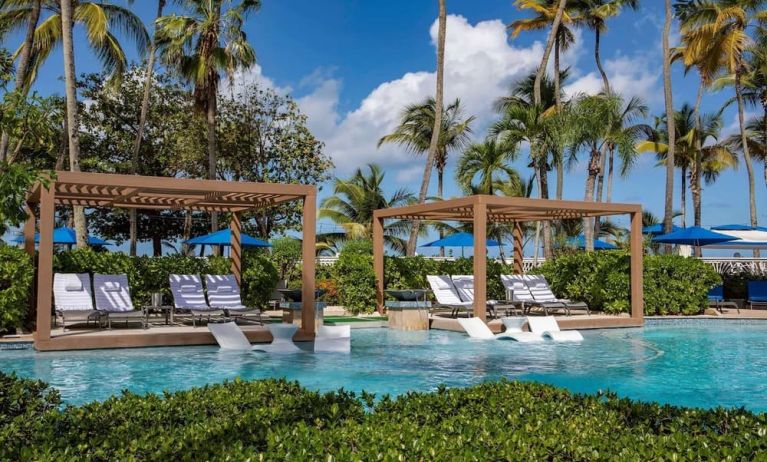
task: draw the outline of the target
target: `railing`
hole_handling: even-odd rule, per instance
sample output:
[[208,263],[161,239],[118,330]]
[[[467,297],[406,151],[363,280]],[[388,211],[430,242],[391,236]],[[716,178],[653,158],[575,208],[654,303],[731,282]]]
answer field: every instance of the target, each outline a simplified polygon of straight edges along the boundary
[[[536,260],[532,258],[525,258],[523,261],[523,268],[524,272],[529,272],[535,268],[542,265],[545,261],[542,257]],[[331,266],[335,264],[338,259],[338,256],[321,256],[316,258],[317,264],[321,266]],[[426,256],[423,258],[436,261],[455,261],[457,257]],[[506,258],[504,263],[511,265],[512,263],[511,258]],[[500,258],[493,259],[498,262],[502,262]]]
[[767,274],[767,258],[731,258],[705,257],[700,260],[713,266],[716,271],[722,275],[743,272],[747,272],[751,274]]

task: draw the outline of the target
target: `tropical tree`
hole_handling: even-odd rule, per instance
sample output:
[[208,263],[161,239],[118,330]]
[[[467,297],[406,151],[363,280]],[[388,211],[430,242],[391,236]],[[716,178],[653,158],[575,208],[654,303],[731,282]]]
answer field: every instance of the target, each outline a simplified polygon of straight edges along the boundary
[[[379,139],[378,146],[389,143],[396,143],[416,154],[423,154],[428,153],[434,127],[436,101],[432,98],[428,98],[421,103],[409,105],[403,111],[400,117],[400,122],[393,132]],[[472,132],[471,125],[475,119],[474,115],[464,118],[459,98],[444,108],[441,119],[441,129],[439,135],[439,143],[437,153],[434,159],[434,167],[437,172],[437,197],[443,198],[443,191],[444,173],[450,151],[463,148],[469,141]]]
[[[157,24],[155,21],[155,31],[149,48],[146,69],[144,75],[144,88],[140,111],[139,120],[132,153],[132,173],[137,174],[139,167],[139,156],[148,114],[149,110],[149,103],[152,85],[156,54],[157,28]],[[130,256],[136,255],[137,233],[137,213],[135,209],[130,209],[129,213],[130,217],[130,227],[129,232],[130,236],[129,251]],[[166,0],[158,0],[156,18],[162,18]]]
[[456,167],[456,180],[463,187],[467,189],[475,189],[482,194],[494,195],[498,189],[498,185],[504,183],[519,184],[521,180],[518,173],[509,163],[516,158],[517,150],[514,144],[491,137],[480,143],[471,145],[460,158]]
[[[416,199],[412,193],[403,188],[399,189],[390,197],[386,198],[382,185],[385,175],[381,167],[375,164],[368,164],[366,173],[360,168],[348,179],[336,178],[333,185],[333,194],[321,201],[318,217],[328,219],[343,228],[343,232],[322,233],[318,238],[323,242],[337,243],[347,240],[372,239],[373,212],[378,209],[413,204]],[[406,252],[407,242],[402,238],[410,229],[413,224],[402,220],[388,221],[384,228],[384,242],[395,252]]]
[[747,72],[746,54],[752,41],[746,30],[753,19],[758,18],[760,14],[755,14],[763,2],[762,0],[685,0],[686,12],[683,22],[683,32],[685,48],[684,61],[685,65],[696,65],[704,79],[711,80],[719,73],[724,72],[731,75],[734,84],[742,150],[748,176],[749,198],[749,210],[751,225],[756,226],[757,220],[754,172],[747,137],[744,110],[743,77]]
[[[444,63],[446,28],[446,5],[445,0],[438,0],[438,5],[439,9],[438,18],[437,55],[436,76],[436,83],[434,121],[423,177],[418,197],[418,203],[424,203],[427,198],[431,175],[431,171],[439,152],[439,136],[442,125],[444,80]],[[407,245],[407,255],[411,256],[415,254],[417,239],[419,233],[420,223],[416,220],[413,224]]]
[[[261,7],[261,0],[190,0],[185,3],[190,15],[171,14],[157,19],[156,43],[162,62],[180,75],[185,80],[194,86],[194,96],[195,106],[199,113],[204,114],[207,128],[208,179],[216,179],[217,147],[216,132],[217,96],[222,72],[226,73],[231,83],[237,70],[251,66],[256,60],[255,51],[248,42],[243,26],[248,15]],[[211,215],[211,230],[218,230],[217,215],[214,211]]]
[[[767,133],[763,130],[764,123],[763,119],[759,117],[754,117],[746,125],[747,140],[752,158],[763,163],[763,174],[766,187],[767,185]],[[742,152],[742,139],[740,134],[733,134],[725,140],[725,144],[731,147],[732,150]]]
[[[670,234],[673,224],[673,189],[674,162],[676,141],[675,139],[676,135],[672,88],[671,75],[671,58],[669,40],[672,18],[672,11],[671,0],[664,0],[665,11],[665,15],[663,32],[662,37],[662,56],[664,99],[668,140],[668,145],[666,167],[665,196],[664,201],[664,231]],[[666,246],[666,250],[670,253],[670,246]]]

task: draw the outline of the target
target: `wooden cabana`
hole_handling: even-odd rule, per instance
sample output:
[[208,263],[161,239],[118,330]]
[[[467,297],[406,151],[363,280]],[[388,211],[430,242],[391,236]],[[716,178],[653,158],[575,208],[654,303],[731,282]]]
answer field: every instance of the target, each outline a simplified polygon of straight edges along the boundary
[[[379,311],[383,308],[384,294],[384,220],[392,219],[472,222],[474,235],[474,256],[486,256],[487,222],[519,224],[526,222],[546,221],[617,215],[629,215],[631,223],[630,242],[631,322],[618,324],[625,325],[641,325],[643,321],[643,262],[642,211],[640,204],[603,203],[580,201],[548,200],[484,195],[476,195],[415,205],[375,210],[373,224],[373,240],[377,303]],[[486,321],[487,284],[486,258],[473,258],[474,288],[474,315]],[[514,226],[514,271],[522,273],[522,235],[521,226]],[[614,321],[605,324],[617,325]]]
[[[240,216],[242,212],[259,209],[290,201],[300,200],[303,204],[303,261],[312,263],[303,265],[302,284],[302,335],[312,337],[315,330],[315,277],[316,187],[310,185],[239,182],[60,171],[47,189],[37,183],[28,197],[29,208],[39,203],[39,247],[36,304],[36,321],[35,346],[38,350],[94,348],[103,348],[119,346],[135,346],[193,344],[201,338],[198,333],[185,340],[184,335],[149,331],[145,335],[122,338],[111,336],[51,336],[53,234],[55,205],[144,209],[180,209],[230,213],[232,274],[241,282],[241,227]],[[25,251],[34,256],[34,237],[37,219],[32,212],[24,227]]]

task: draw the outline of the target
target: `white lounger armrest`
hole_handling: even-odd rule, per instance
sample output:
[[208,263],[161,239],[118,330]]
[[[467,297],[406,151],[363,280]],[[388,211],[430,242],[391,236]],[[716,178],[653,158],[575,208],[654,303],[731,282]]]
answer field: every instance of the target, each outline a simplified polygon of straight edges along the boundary
[[543,334],[546,337],[551,339],[555,341],[566,342],[570,341],[573,342],[583,341],[584,339],[581,333],[575,330],[569,330],[567,331],[554,331],[550,332],[548,331]]
[[530,332],[504,332],[496,336],[497,339],[507,339],[516,341],[522,343],[529,343],[540,342],[544,341],[544,337],[538,334]]

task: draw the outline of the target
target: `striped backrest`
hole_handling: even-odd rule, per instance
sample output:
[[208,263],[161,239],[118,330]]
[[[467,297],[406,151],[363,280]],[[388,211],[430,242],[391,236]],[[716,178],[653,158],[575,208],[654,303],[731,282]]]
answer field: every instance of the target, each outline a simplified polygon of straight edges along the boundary
[[54,282],[53,286],[55,309],[58,311],[79,311],[94,310],[93,299],[90,277],[88,273],[56,273],[54,276]]
[[525,283],[522,275],[501,275],[501,280],[504,287],[507,292],[511,292],[511,301],[533,301],[535,300],[529,288]]
[[460,298],[464,301],[474,301],[474,275],[453,275],[451,278],[455,288]]
[[128,278],[126,274],[109,275],[103,274],[94,274],[94,285],[96,308],[98,310],[112,312],[125,312],[134,310],[134,306],[132,302],[129,290]]
[[169,277],[170,287],[174,302],[174,307],[184,309],[208,309],[210,308],[206,301],[202,283],[199,275],[185,275],[171,274]]
[[450,277],[441,275],[428,275],[427,280],[438,303],[446,306],[461,304],[463,303]]
[[221,275],[213,275],[207,274],[205,277],[209,305],[214,308],[239,308],[243,307],[241,299],[240,289],[235,277],[233,274]]
[[527,285],[532,295],[536,301],[555,301],[558,299],[551,290],[545,277],[541,275],[523,275],[523,279]]

